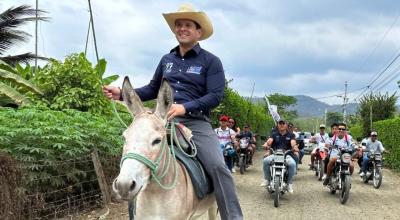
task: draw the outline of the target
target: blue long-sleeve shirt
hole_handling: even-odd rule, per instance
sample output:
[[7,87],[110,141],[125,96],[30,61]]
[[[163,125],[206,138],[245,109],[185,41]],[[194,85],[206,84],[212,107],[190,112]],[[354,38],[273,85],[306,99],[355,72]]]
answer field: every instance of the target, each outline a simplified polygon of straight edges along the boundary
[[164,55],[159,63],[152,79],[148,85],[135,90],[142,101],[145,101],[157,98],[158,92],[163,78],[167,79],[173,89],[174,95],[174,104],[183,104],[187,114],[203,114],[209,117],[211,109],[219,105],[224,95],[225,79],[224,71],[220,59],[211,53],[203,49],[197,44],[182,57],[179,52],[179,45],[171,50],[169,54]]

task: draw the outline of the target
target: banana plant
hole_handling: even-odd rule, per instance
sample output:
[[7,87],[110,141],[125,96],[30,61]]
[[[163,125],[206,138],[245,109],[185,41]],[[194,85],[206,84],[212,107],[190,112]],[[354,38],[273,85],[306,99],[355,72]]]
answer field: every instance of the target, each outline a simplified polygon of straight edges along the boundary
[[20,75],[18,71],[9,65],[2,61],[0,61],[0,106],[4,106],[13,103],[17,105],[25,105],[31,103],[28,97],[28,93],[30,92],[37,95],[43,95],[42,91],[31,82],[25,79]]
[[105,72],[107,63],[105,59],[100,59],[98,63],[96,64],[95,68],[98,74],[98,75],[102,80],[103,85],[108,85],[115,81],[119,78],[119,76],[115,74],[107,77],[103,78],[103,76]]

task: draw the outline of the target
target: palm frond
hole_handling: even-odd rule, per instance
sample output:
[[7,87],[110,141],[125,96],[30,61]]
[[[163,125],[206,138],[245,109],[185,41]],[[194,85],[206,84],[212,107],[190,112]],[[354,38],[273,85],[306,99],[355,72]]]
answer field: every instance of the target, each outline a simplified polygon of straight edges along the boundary
[[27,41],[27,40],[29,36],[28,34],[22,31],[16,31],[12,30],[10,31],[0,32],[0,55],[2,54],[11,47],[20,43],[23,42]]
[[[19,18],[26,16],[36,16],[36,9],[35,9],[28,5],[20,5],[22,6],[12,7],[0,14],[0,20],[18,19]],[[40,15],[40,16],[48,12],[46,12],[42,10],[38,10],[38,15]]]
[[[29,64],[29,62],[34,60],[36,57],[34,54],[30,53],[25,53],[23,54],[11,56],[0,57],[0,60],[12,66],[14,66],[18,63],[22,63]],[[45,57],[37,56],[38,59],[43,60],[49,60],[49,59]]]
[[20,18],[4,20],[0,20],[0,30],[7,30],[11,29],[16,28],[29,22],[38,20],[43,21],[48,21],[48,17],[37,17],[39,18],[33,17],[27,17],[23,18]]
[[38,16],[36,19],[36,9],[30,8],[32,7],[25,5],[16,7],[12,7],[0,14],[0,55],[2,54],[12,46],[15,44],[21,43],[26,41],[30,35],[24,31],[16,30],[19,27],[29,22],[37,20],[47,21],[49,17],[42,17],[47,12],[38,9]]

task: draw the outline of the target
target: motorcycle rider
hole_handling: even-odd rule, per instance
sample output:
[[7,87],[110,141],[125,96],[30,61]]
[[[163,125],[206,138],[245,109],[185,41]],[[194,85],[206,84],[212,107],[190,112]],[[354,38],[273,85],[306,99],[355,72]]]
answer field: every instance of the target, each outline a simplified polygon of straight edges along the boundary
[[288,169],[288,192],[293,194],[293,178],[296,173],[296,163],[293,158],[294,156],[293,152],[299,151],[298,150],[294,134],[289,132],[287,128],[288,128],[286,121],[280,119],[278,122],[278,129],[271,134],[267,141],[263,145],[267,151],[267,152],[264,156],[263,164],[264,180],[260,186],[265,187],[269,185],[269,180],[271,179],[270,166],[274,155],[270,155],[270,148],[272,147],[273,150],[281,149],[288,150],[292,150],[292,154],[287,154],[286,158]]
[[317,149],[318,149],[318,145],[321,143],[328,143],[329,139],[330,139],[328,134],[326,133],[325,132],[325,126],[326,125],[322,124],[318,127],[320,128],[320,132],[314,136],[313,140],[312,138],[312,143],[318,144],[317,145],[317,147],[315,147],[311,153],[311,160],[310,169],[313,169],[314,167],[314,162],[316,158]]
[[[356,142],[357,140],[357,144],[356,153],[355,159],[357,159],[357,162],[359,166],[359,170],[358,174],[361,174],[362,170],[363,152],[363,147],[365,148],[367,142],[369,138],[369,136],[362,139],[361,137],[357,137]],[[369,134],[370,136],[370,133]]]
[[[338,126],[338,133],[333,136],[332,138],[326,146],[330,145],[329,158],[329,162],[327,168],[327,176],[324,181],[323,184],[325,186],[329,183],[332,172],[338,156],[340,149],[345,148],[345,149],[354,150],[354,145],[351,136],[347,134],[346,130],[346,126],[347,127],[345,123],[339,123]],[[354,170],[354,165],[351,160],[350,165],[350,174],[352,174]]]
[[[229,117],[224,115],[219,118],[220,127],[214,130],[217,135],[220,145],[222,152],[224,152],[227,143],[231,142],[234,147],[236,141],[235,137],[236,133],[230,128],[228,126]],[[226,164],[230,172],[233,172],[233,165],[232,156],[230,155],[224,155],[225,161]]]
[[[382,144],[378,139],[377,141],[377,135],[378,135],[376,131],[372,131],[370,134],[370,137],[367,141],[365,151],[363,155],[362,167],[362,171],[360,175],[362,177],[366,175],[368,164],[369,161],[368,154],[371,150],[376,153],[381,153],[381,155],[384,151],[384,148]],[[367,177],[369,175],[371,175],[367,173]]]
[[[329,143],[333,137],[334,136],[338,133],[338,124],[336,123],[332,123],[330,127],[331,127],[331,131],[328,135],[329,137],[329,141],[326,143]],[[329,161],[329,151],[328,154],[325,159],[324,162],[324,167],[323,171],[324,173],[322,179],[323,180],[325,180],[327,176],[327,168]]]
[[249,151],[250,155],[248,163],[251,165],[252,163],[252,157],[255,151],[256,147],[255,145],[256,141],[255,137],[251,131],[250,129],[250,125],[246,124],[245,126],[244,124],[243,130],[240,134],[236,135],[236,138],[240,139],[244,138],[248,138],[249,140],[249,145],[247,149]]
[[[293,130],[293,132],[295,136],[296,141],[299,151],[296,155],[298,157],[298,161],[295,161],[299,164],[302,164],[302,159],[304,155],[304,149],[305,145],[304,140],[304,134],[298,127],[294,127]],[[288,125],[290,128],[290,124],[293,128],[293,126],[290,122]],[[290,132],[290,129],[289,130]]]

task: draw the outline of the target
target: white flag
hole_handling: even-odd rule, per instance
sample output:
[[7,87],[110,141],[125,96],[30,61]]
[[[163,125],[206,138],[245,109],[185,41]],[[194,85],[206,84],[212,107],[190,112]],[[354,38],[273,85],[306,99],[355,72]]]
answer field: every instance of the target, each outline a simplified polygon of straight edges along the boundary
[[266,95],[265,98],[265,99],[267,103],[268,107],[268,109],[271,115],[275,122],[275,123],[279,121],[280,119],[280,115],[278,113],[277,106],[275,105],[270,105],[269,101]]
[[269,108],[270,113],[275,121],[279,121],[280,119],[280,115],[278,114],[277,107],[276,105],[270,105],[270,110]]

